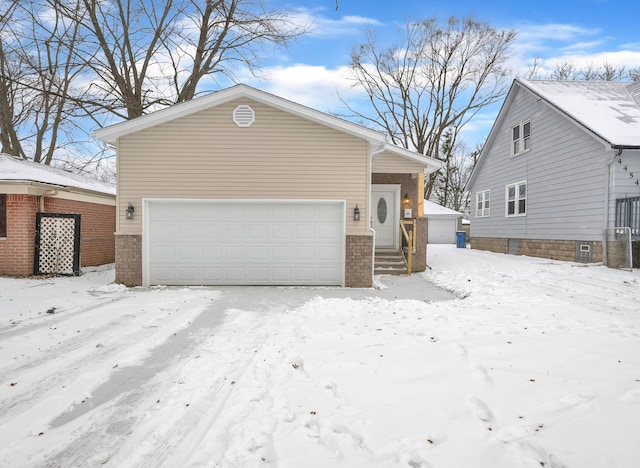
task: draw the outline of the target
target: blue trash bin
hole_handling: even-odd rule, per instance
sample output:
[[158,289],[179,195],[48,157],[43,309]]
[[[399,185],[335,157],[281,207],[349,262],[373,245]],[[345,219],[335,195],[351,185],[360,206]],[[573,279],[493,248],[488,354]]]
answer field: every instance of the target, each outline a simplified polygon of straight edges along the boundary
[[466,232],[462,231],[457,231],[456,234],[456,244],[457,248],[466,248]]

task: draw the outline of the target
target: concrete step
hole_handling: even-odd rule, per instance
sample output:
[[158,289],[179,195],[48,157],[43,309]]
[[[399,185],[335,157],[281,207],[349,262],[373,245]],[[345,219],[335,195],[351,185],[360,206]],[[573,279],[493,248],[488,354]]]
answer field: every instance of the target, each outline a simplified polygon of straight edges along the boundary
[[374,270],[374,274],[379,275],[383,274],[396,275],[401,275],[406,274],[406,264],[404,258],[399,250],[385,249],[377,249],[375,253]]

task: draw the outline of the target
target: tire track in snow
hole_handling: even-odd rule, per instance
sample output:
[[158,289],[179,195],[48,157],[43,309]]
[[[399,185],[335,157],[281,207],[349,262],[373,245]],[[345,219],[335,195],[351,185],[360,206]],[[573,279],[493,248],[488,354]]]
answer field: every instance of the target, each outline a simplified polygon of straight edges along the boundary
[[[17,442],[25,436],[19,431],[12,431],[12,426],[30,428],[31,433],[51,432],[45,428],[57,417],[72,408],[81,407],[85,401],[91,401],[91,392],[114,373],[118,363],[127,364],[127,360],[143,358],[149,351],[163,342],[175,331],[183,328],[194,313],[199,313],[199,309],[183,310],[187,299],[195,294],[192,290],[184,294],[174,290],[168,291],[150,291],[149,301],[141,308],[125,300],[120,301],[116,307],[108,307],[111,315],[116,310],[122,311],[117,317],[123,320],[113,320],[113,315],[104,317],[104,304],[87,312],[87,318],[96,320],[91,331],[65,341],[61,348],[54,346],[36,357],[23,368],[18,368],[18,384],[11,388],[11,393],[0,400],[0,438],[10,445],[12,441]],[[106,345],[96,346],[96,336],[110,336],[110,341]],[[0,449],[0,465],[4,455]],[[105,332],[104,326],[111,328]]]

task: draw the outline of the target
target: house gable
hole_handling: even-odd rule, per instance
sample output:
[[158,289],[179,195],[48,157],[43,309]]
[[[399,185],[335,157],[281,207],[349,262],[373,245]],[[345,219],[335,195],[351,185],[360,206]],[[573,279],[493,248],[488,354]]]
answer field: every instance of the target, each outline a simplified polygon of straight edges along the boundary
[[378,144],[385,144],[386,138],[383,134],[367,128],[273,95],[245,85],[240,84],[188,102],[177,104],[159,111],[101,129],[93,133],[94,137],[112,145],[117,143],[118,138],[186,116],[239,99],[246,99],[279,109],[292,114],[359,137]]
[[[606,189],[607,163],[611,157],[611,153],[599,138],[516,81],[510,90],[483,150],[479,161],[470,180],[472,228],[471,236],[506,238],[569,239],[600,240],[604,219],[604,202]],[[526,183],[526,214],[518,216],[507,216],[507,185]],[[531,138],[529,150],[516,156],[512,155],[512,127],[524,121],[531,121]],[[488,191],[490,195],[490,216],[476,217],[476,193]]]

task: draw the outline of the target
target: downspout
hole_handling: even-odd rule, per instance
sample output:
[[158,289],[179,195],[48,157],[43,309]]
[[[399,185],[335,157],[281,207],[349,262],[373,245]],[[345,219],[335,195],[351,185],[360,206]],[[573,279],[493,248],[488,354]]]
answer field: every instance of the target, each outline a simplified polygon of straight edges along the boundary
[[607,266],[607,256],[608,258],[606,230],[609,226],[610,202],[611,183],[613,179],[615,179],[614,163],[622,154],[623,150],[622,148],[618,148],[616,153],[612,159],[608,162],[607,167],[608,167],[607,176],[605,198],[604,223],[602,247],[603,251],[603,265]]
[[386,141],[380,144],[378,148],[373,150],[370,154],[370,158],[369,165],[370,163],[370,168],[368,176],[367,187],[369,200],[369,204],[368,211],[369,219],[367,220],[369,224],[368,228],[372,234],[373,238],[371,255],[372,261],[371,272],[373,281],[375,266],[375,231],[372,227],[372,223],[371,221],[372,217],[371,182],[373,172],[373,160],[375,156],[381,153],[385,150],[386,146]]
[[44,199],[47,197],[54,197],[58,195],[59,191],[57,190],[48,190],[43,194],[39,196],[39,212],[43,213],[44,211]]

